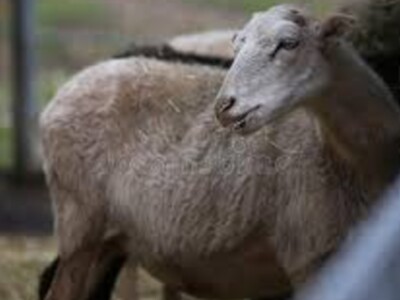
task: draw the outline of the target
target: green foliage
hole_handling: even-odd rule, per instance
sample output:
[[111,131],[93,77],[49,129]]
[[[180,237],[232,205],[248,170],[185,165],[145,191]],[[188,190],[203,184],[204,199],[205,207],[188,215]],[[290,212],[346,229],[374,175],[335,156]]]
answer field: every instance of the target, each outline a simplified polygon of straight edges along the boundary
[[37,18],[39,26],[56,27],[61,26],[82,27],[102,27],[106,28],[109,23],[110,18],[107,18],[109,14],[105,5],[105,4],[100,1],[94,0],[67,0],[63,1],[47,0],[36,1],[37,5],[36,9],[37,11]]
[[3,169],[11,167],[12,161],[12,150],[11,139],[12,141],[11,133],[11,129],[9,128],[4,127],[0,127],[0,168]]
[[237,0],[184,0],[184,1],[193,3],[193,2],[201,4],[206,3],[204,4],[216,6],[222,8],[237,10],[243,11],[247,13],[251,13],[257,11],[265,10],[271,6],[282,2],[282,0],[253,0],[249,1]]
[[70,70],[75,70],[85,65],[94,63],[94,57],[103,57],[108,58],[110,54],[114,52],[117,47],[115,41],[121,38],[116,31],[117,18],[114,14],[114,10],[110,8],[110,4],[106,1],[90,0],[67,0],[63,1],[49,0],[41,0],[37,2],[36,12],[37,18],[37,36],[38,46],[37,51],[39,64],[42,68],[51,69],[66,68]]
[[332,11],[335,6],[336,6],[335,1],[327,1],[313,0],[309,0],[308,2],[310,6],[313,10],[315,12],[319,15],[323,15],[327,13],[328,12]]
[[39,41],[37,51],[38,59],[41,68],[51,68],[58,65],[63,65],[66,67],[70,64],[73,59],[70,54],[68,41],[66,41],[57,35],[53,34],[47,32],[43,30],[38,33],[37,37]]
[[0,81],[0,168],[7,167],[11,165],[11,144],[10,131],[6,123],[6,119],[10,119],[8,117],[9,113],[10,93],[9,89],[5,82],[6,81]]
[[[10,108],[9,106],[10,102],[10,97],[9,92],[5,84],[0,84],[0,169],[6,169],[12,166],[12,159],[13,147],[12,143],[13,133],[11,128],[11,124],[9,124],[10,116],[9,118]],[[47,71],[39,74],[36,85],[37,89],[37,98],[40,111],[54,96],[58,88],[70,77],[68,73],[63,70],[56,70],[54,71]]]
[[132,38],[109,32],[99,32],[93,31],[86,34],[78,30],[69,30],[50,28],[39,32],[38,36],[39,44],[37,51],[40,67],[47,70],[51,70],[63,68],[63,69],[76,71],[84,66],[93,64],[102,59],[107,59],[126,43],[131,42]]
[[8,113],[9,100],[10,96],[10,91],[8,86],[7,85],[5,79],[4,81],[0,81],[0,127],[4,118]]
[[39,106],[42,108],[55,96],[55,94],[62,84],[66,82],[70,76],[65,70],[58,69],[60,70],[56,70],[49,72],[50,71],[39,73],[39,79],[37,83],[37,97]]
[[325,12],[333,5],[332,1],[310,0],[306,1],[294,0],[248,0],[250,1],[242,0],[183,0],[187,2],[205,3],[211,5],[218,6],[225,9],[231,9],[243,11],[247,13],[251,13],[259,11],[263,11],[267,9],[272,6],[282,3],[305,3],[311,7],[315,11],[320,14]]
[[[40,109],[54,96],[57,89],[69,76],[65,69],[70,70],[92,62],[95,51],[111,52],[110,48],[115,45],[108,40],[104,42],[109,44],[108,49],[93,43],[96,39],[88,41],[87,37],[91,38],[93,33],[100,32],[109,32],[112,18],[111,13],[105,1],[91,0],[67,0],[63,1],[51,0],[38,0],[35,7],[37,24],[36,30],[38,63],[40,68],[36,81],[37,98]],[[11,167],[13,153],[10,106],[9,78],[2,76],[0,80],[0,169]],[[0,16],[0,47],[8,47],[9,29],[9,9],[4,18]],[[76,33],[81,33],[83,41],[74,39]],[[0,69],[4,67],[5,57],[1,56]]]

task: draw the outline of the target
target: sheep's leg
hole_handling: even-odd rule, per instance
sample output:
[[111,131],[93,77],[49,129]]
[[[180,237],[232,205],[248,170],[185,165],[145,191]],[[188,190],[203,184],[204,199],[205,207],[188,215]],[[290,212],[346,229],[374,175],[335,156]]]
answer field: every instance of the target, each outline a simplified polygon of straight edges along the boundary
[[113,244],[105,243],[97,247],[90,247],[76,252],[67,258],[60,258],[50,289],[45,300],[109,300],[111,296],[117,277],[125,261],[125,256],[121,252],[116,250]]
[[50,288],[52,282],[54,278],[59,262],[59,257],[58,257],[53,261],[52,261],[50,265],[45,268],[45,269],[42,273],[39,280],[38,291],[39,300],[44,300]]
[[87,290],[85,291],[86,286],[88,281],[87,281],[95,253],[92,249],[86,249],[81,251],[77,251],[67,258],[62,257],[61,256],[49,290],[46,296],[45,300],[70,300],[74,299],[79,300],[84,300],[89,294]]
[[47,294],[43,299],[50,300],[84,300],[99,299],[104,300],[109,298],[118,274],[124,262],[125,257],[121,243],[121,237],[115,235],[111,238],[105,239],[107,219],[101,196],[91,193],[86,193],[85,198],[81,197],[81,193],[74,192],[79,189],[66,189],[67,184],[62,185],[56,177],[50,177],[50,193],[55,200],[54,205],[56,216],[56,227],[59,239],[59,261],[46,270],[42,278],[42,294]]
[[92,283],[90,288],[90,295],[87,300],[110,300],[119,274],[126,261],[126,256],[118,253],[113,252],[109,252],[106,248],[103,253],[99,257],[99,261],[100,262],[96,263],[97,269],[92,271],[98,274]]
[[[117,256],[112,259],[109,264],[109,269],[104,270],[103,276],[93,289],[90,295],[89,299],[106,300],[111,299],[111,295],[115,285],[119,273],[122,268],[125,261],[125,257],[121,255],[122,256]],[[40,278],[38,293],[39,297],[39,300],[44,300],[49,290],[55,275],[59,262],[59,257],[57,257],[43,272]]]

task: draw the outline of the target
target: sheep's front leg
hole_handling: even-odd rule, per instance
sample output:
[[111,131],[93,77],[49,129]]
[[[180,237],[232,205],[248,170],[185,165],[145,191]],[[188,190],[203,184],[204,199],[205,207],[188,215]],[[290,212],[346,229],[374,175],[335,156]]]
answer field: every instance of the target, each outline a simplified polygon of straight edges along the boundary
[[66,258],[60,258],[58,262],[56,270],[48,292],[45,299],[48,300],[83,300],[88,297],[89,293],[85,290],[88,282],[88,276],[90,272],[91,266],[94,261],[95,251],[87,248],[86,250],[78,251]]
[[59,258],[57,263],[51,267],[56,270],[52,279],[47,278],[48,282],[50,279],[50,288],[45,299],[50,300],[107,300],[111,299],[111,295],[118,275],[125,261],[125,256],[113,248],[111,244],[104,244],[97,247],[88,248],[83,250],[77,251],[67,258]]

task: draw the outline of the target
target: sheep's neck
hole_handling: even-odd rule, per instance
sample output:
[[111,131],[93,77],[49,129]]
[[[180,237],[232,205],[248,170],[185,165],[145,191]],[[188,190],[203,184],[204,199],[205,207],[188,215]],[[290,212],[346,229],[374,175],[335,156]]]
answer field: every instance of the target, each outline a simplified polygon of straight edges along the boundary
[[316,115],[319,121],[323,138],[330,148],[340,157],[355,166],[357,170],[364,171],[367,176],[377,177],[384,181],[396,173],[399,165],[400,113],[391,93],[381,79],[361,61],[355,52],[346,45],[339,45],[336,50],[327,54],[332,64],[332,84],[324,98],[312,103],[311,109]]

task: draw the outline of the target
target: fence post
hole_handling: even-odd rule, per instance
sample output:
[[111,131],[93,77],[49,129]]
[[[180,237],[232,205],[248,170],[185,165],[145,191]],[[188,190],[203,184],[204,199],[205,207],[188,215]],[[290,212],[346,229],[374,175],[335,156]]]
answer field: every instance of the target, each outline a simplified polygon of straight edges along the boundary
[[34,15],[34,4],[35,0],[10,0],[12,8],[12,58],[13,62],[12,66],[14,75],[13,80],[13,104],[12,108],[13,112],[14,138],[14,170],[15,179],[20,183],[26,180],[33,167],[33,129],[36,123],[35,121],[36,109],[34,99],[34,31],[35,24]]

